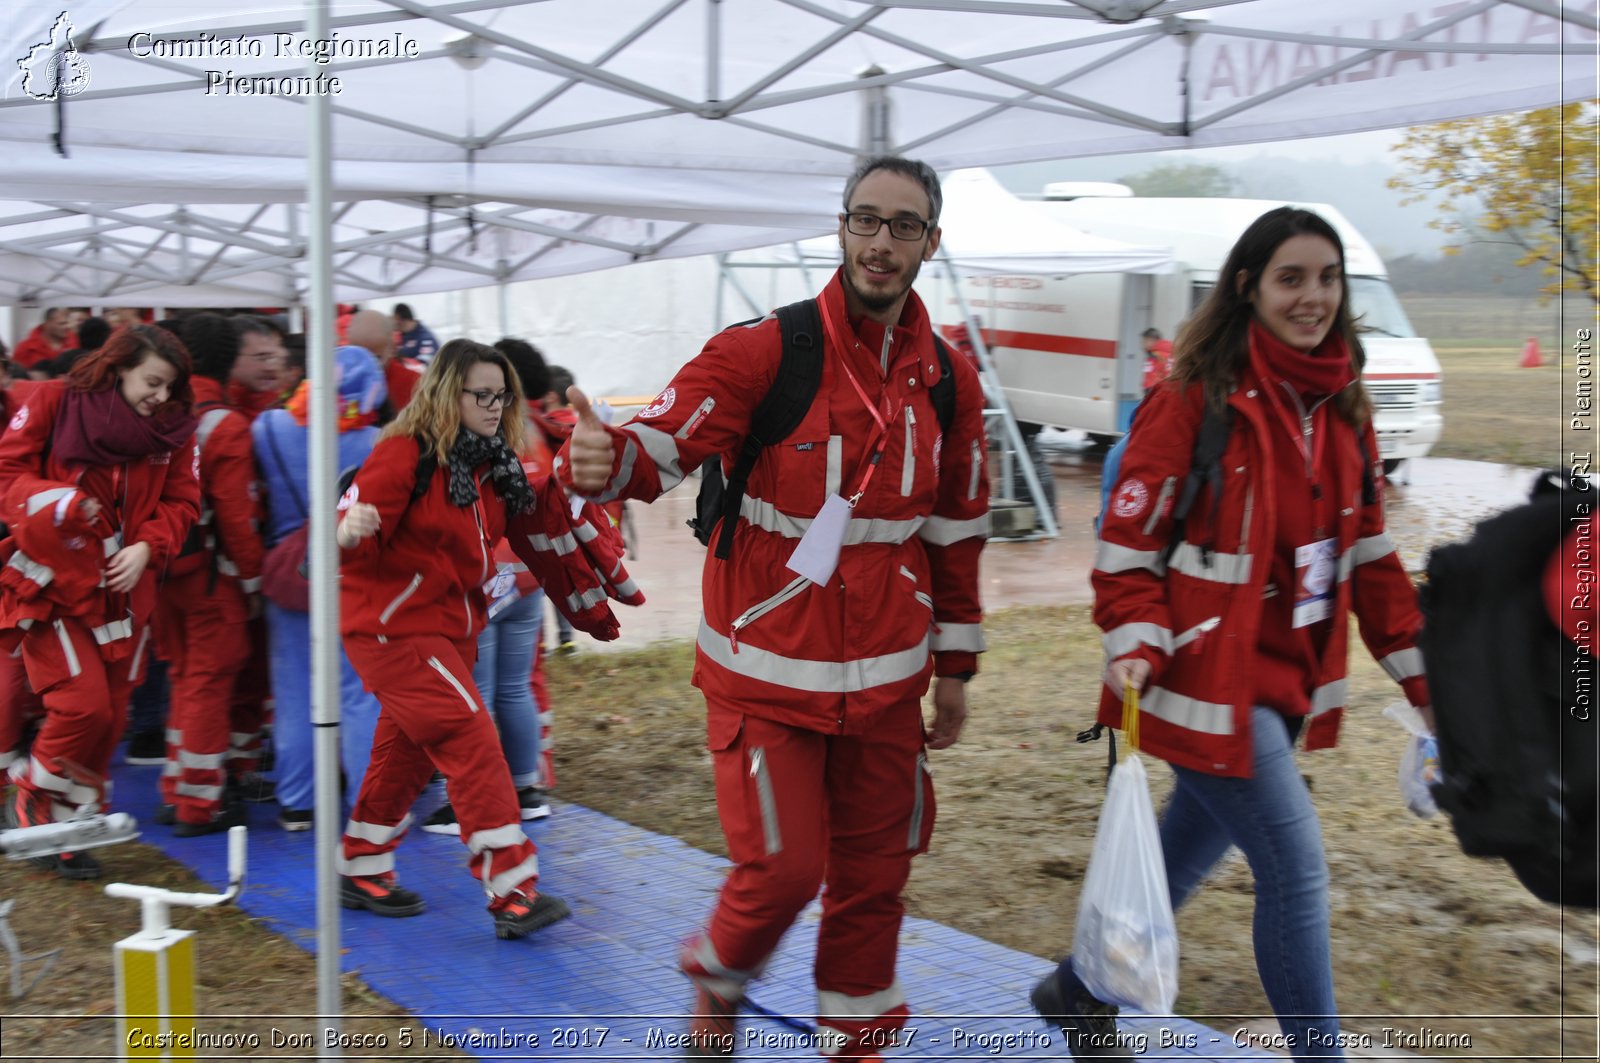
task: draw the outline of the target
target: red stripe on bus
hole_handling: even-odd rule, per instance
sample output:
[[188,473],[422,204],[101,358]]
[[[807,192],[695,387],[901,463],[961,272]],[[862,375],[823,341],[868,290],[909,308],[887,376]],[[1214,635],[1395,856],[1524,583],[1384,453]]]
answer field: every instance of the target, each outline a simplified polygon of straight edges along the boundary
[[1099,358],[1115,359],[1118,346],[1115,341],[1093,339],[1085,337],[986,328],[981,331],[989,347],[1002,347]]

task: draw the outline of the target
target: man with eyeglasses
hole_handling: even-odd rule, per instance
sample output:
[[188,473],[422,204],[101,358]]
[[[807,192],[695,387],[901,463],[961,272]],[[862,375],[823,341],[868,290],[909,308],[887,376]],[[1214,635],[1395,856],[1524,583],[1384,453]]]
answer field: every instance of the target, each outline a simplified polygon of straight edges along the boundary
[[[679,962],[697,988],[689,1035],[693,1058],[731,1058],[740,1003],[794,919],[825,884],[816,960],[818,1049],[838,1061],[874,1060],[894,1042],[910,1011],[896,977],[897,942],[911,857],[927,848],[935,810],[925,751],[956,743],[967,713],[965,690],[983,646],[977,563],[989,529],[981,391],[976,372],[960,357],[942,369],[929,315],[911,285],[939,244],[940,185],[926,163],[888,156],[865,160],[847,183],[837,229],[844,262],[816,301],[823,352],[820,383],[797,429],[763,447],[747,482],[728,558],[708,552],[694,682],[705,694],[720,816],[734,865],[705,931],[685,943]],[[602,501],[625,496],[651,501],[711,456],[730,468],[752,431],[753,411],[774,386],[784,346],[779,321],[772,316],[722,331],[633,421],[616,428],[602,425],[578,388],[569,392],[580,419],[556,469],[576,490]],[[955,376],[953,410],[942,424],[932,389],[947,370]],[[920,705],[934,675],[934,715],[926,730]]]

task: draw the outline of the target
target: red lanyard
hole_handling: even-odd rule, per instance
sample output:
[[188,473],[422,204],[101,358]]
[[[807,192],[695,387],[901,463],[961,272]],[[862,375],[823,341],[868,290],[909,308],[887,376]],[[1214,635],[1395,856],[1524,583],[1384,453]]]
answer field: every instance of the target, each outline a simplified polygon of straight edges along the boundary
[[839,352],[841,367],[853,388],[877,426],[876,432],[866,446],[872,451],[857,489],[847,502],[853,509],[864,494],[887,446],[889,426],[899,417],[899,409],[885,382],[885,391],[880,404],[875,406],[848,366],[846,359],[846,348],[825,299],[818,299],[818,305],[831,346]]

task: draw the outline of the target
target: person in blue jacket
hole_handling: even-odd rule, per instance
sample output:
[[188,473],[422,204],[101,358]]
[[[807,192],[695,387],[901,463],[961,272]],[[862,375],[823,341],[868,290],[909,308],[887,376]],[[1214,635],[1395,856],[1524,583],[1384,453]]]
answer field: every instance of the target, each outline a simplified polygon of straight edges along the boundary
[[[274,736],[280,824],[286,831],[308,831],[313,825],[314,785],[312,730],[310,716],[311,651],[309,614],[270,602],[265,605],[269,627],[271,680],[276,702]],[[300,528],[307,518],[309,498],[309,381],[304,381],[283,408],[264,412],[253,424],[254,455],[267,487],[266,540],[269,547]],[[377,417],[387,395],[383,369],[369,351],[359,346],[341,346],[335,351],[338,395],[338,462],[342,470],[362,463],[378,439]],[[376,697],[367,692],[341,649],[341,756],[347,795],[357,794],[368,765],[379,708]]]

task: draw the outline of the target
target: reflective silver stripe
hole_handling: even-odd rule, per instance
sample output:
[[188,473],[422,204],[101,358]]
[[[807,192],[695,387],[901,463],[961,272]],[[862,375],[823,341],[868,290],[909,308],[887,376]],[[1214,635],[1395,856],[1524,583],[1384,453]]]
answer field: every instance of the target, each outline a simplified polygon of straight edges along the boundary
[[1344,707],[1347,701],[1347,681],[1342,679],[1318,687],[1313,691],[1311,699],[1311,715],[1316,716],[1333,709]]
[[629,576],[618,581],[617,577],[623,570],[621,559],[609,574],[605,574],[605,582],[614,588],[622,598],[627,599],[635,596],[641,593],[638,584]]
[[[914,598],[931,611],[934,607],[931,595],[921,591],[914,591]],[[935,646],[936,650],[939,647]]]
[[[504,897],[538,875],[538,863],[536,855],[530,855],[527,859],[498,875],[484,878],[483,884],[486,891],[496,897]],[[490,859],[486,853],[485,860]]]
[[259,738],[259,732],[230,732],[230,748],[235,751],[242,750],[254,744]]
[[736,655],[727,637],[709,628],[703,616],[696,643],[711,661],[737,674],[781,686],[821,693],[843,693],[863,691],[913,678],[928,665],[929,637],[926,633],[917,644],[904,650],[871,658],[839,662],[796,659],[742,643]]
[[839,494],[842,475],[842,436],[834,435],[829,437],[827,445],[824,496]]
[[221,770],[224,764],[225,753],[202,754],[180,749],[177,752],[177,762],[181,769],[207,770]]
[[[865,543],[881,543],[897,545],[910,539],[924,524],[926,518],[918,517],[901,520],[882,518],[851,518],[847,524],[844,545],[857,545]],[[791,516],[780,511],[771,503],[765,500],[747,495],[741,499],[740,515],[753,527],[788,538],[797,539],[802,537],[811,526],[813,518]]]
[[897,1008],[904,1006],[906,1002],[902,987],[897,979],[889,988],[861,996],[852,996],[833,991],[819,990],[817,994],[817,1012],[819,1017],[840,1019],[861,1020],[876,1019]]
[[1395,552],[1396,547],[1386,531],[1377,535],[1358,539],[1350,549],[1349,554],[1352,558],[1352,564],[1357,566],[1377,560]]
[[915,582],[916,578],[915,574],[905,565],[900,565],[899,570],[900,574]]
[[775,795],[763,747],[754,747],[749,752],[749,772],[754,781],[763,829],[765,852],[769,856],[782,852],[783,846]]
[[347,859],[341,853],[338,857],[337,868],[340,875],[350,877],[369,877],[386,874],[393,871],[395,866],[395,853],[391,850],[385,852],[365,855]]
[[1129,623],[1117,627],[1103,634],[1102,643],[1106,658],[1112,660],[1122,657],[1141,645],[1153,646],[1169,656],[1173,651],[1172,634],[1169,628],[1154,623]]
[[240,586],[242,591],[247,594],[252,594],[259,593],[262,583],[262,577],[256,577],[256,578],[240,581]]
[[916,760],[913,782],[914,789],[912,810],[908,830],[906,847],[908,851],[918,849],[924,814],[925,791],[924,776],[927,771],[926,753],[919,753]]
[[116,535],[102,539],[102,547],[107,557],[113,556],[122,549],[121,534],[119,531]]
[[931,638],[931,650],[935,652],[944,651],[957,651],[984,652],[987,646],[981,623],[953,623],[940,621]]
[[379,618],[380,624],[386,624],[393,614],[419,587],[423,579],[423,574],[419,572],[414,574],[413,578],[405,589],[389,603],[387,607],[381,612]]
[[165,777],[176,777],[181,775],[181,769],[175,760],[169,759],[163,765],[162,775]]
[[1145,535],[1150,535],[1159,519],[1165,514],[1166,503],[1175,491],[1177,478],[1169,475],[1164,481],[1163,486],[1152,509],[1151,513],[1142,530]]
[[1185,696],[1160,687],[1152,687],[1140,701],[1141,710],[1174,725],[1190,730],[1209,734],[1230,735],[1234,733],[1233,720],[1233,705],[1207,702]]
[[109,622],[91,629],[97,644],[102,645],[125,638],[131,637],[133,632],[133,625],[131,619],[125,618],[120,620]]
[[657,429],[637,423],[632,423],[621,430],[632,434],[637,438],[656,467],[663,492],[677,486],[684,478],[676,442],[673,437]]
[[81,674],[81,667],[78,657],[62,620],[55,620],[53,625],[61,645],[70,676],[74,678]]
[[[237,566],[227,555],[220,553],[216,553],[215,560],[217,570],[220,574],[232,577],[238,577],[239,571]],[[212,544],[214,550],[216,544]]]
[[915,470],[915,430],[916,422],[914,410],[909,406],[905,406],[906,419],[905,434],[905,454],[902,471],[901,490],[901,496],[909,496],[914,482]]
[[1094,566],[1095,571],[1112,574],[1135,569],[1145,569],[1159,576],[1165,574],[1166,566],[1162,563],[1160,551],[1142,551],[1123,546],[1101,539],[1098,544]]
[[1209,564],[1203,556],[1201,548],[1191,543],[1185,542],[1179,544],[1170,561],[1171,569],[1196,579],[1231,585],[1241,585],[1249,583],[1253,558],[1252,554],[1231,554],[1212,551],[1209,555]]
[[591,523],[585,521],[573,527],[572,532],[576,539],[586,543],[595,541],[599,535],[599,530]]
[[223,419],[227,417],[231,410],[224,407],[219,407],[207,411],[202,417],[196,431],[196,447],[202,451],[209,437],[220,424]]
[[969,501],[976,499],[983,465],[983,456],[979,440],[975,439],[970,444],[970,471],[967,497]]
[[968,538],[987,538],[990,531],[990,514],[986,512],[980,516],[963,520],[931,515],[917,532],[918,537],[928,543],[938,546],[946,546]]
[[151,625],[147,623],[141,631],[139,640],[132,656],[128,679],[133,682],[138,682],[147,644],[151,636]]
[[28,497],[26,503],[26,513],[30,517],[43,509],[70,498],[77,493],[77,487],[59,487],[38,492]]
[[391,826],[387,825],[351,820],[347,822],[344,833],[348,837],[375,845],[386,845],[405,834],[413,821],[413,816],[408,812],[399,822]]
[[574,593],[567,596],[566,601],[569,613],[578,613],[591,606],[604,602],[608,596],[603,587],[594,587],[580,593]]
[[0,751],[0,770],[8,769],[12,764],[16,762],[20,754],[14,751]]
[[165,730],[165,740],[170,745],[181,746],[182,742],[182,730],[170,727]]
[[511,823],[502,826],[476,831],[468,838],[466,843],[473,856],[490,849],[498,849],[512,847],[527,840],[527,836],[519,823]]
[[23,551],[17,550],[8,562],[7,567],[15,569],[25,578],[42,588],[48,585],[54,578],[54,569],[30,559]]
[[686,946],[680,953],[680,964],[696,983],[728,999],[738,999],[743,996],[746,984],[760,974],[765,965],[765,960],[754,970],[736,970],[728,968],[717,955],[708,937],[701,935],[692,949]]
[[221,801],[224,788],[220,785],[202,785],[183,782],[178,782],[174,788],[176,794],[183,796],[191,797],[204,801]]
[[456,677],[435,657],[430,656],[427,661],[466,702],[470,711],[475,713],[479,707],[477,700],[467,691]]
[[1379,661],[1380,666],[1397,682],[1426,674],[1422,652],[1416,647],[1392,653]]
[[609,479],[600,493],[591,497],[596,501],[601,502],[612,501],[620,495],[623,489],[632,479],[634,467],[638,459],[639,448],[633,435],[625,433],[623,439],[624,443],[622,456],[617,473]]

